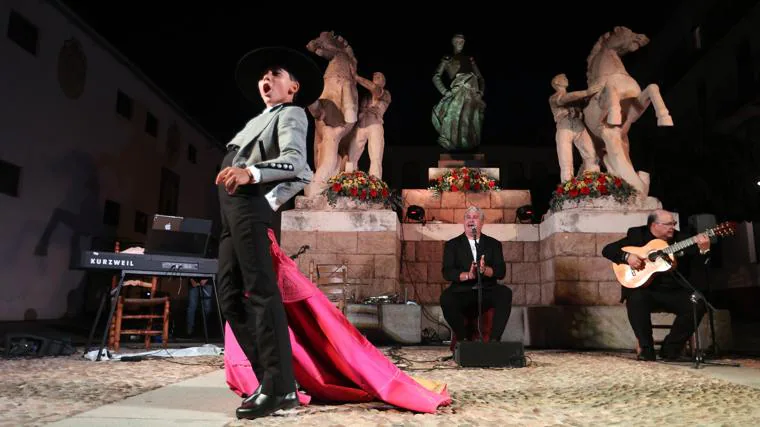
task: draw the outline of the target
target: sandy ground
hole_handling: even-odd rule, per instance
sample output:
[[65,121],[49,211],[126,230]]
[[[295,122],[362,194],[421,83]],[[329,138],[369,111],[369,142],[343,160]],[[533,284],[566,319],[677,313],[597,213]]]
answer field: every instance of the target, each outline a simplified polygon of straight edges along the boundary
[[[443,362],[437,360],[447,352],[442,348],[408,348],[396,351],[390,356],[411,375],[447,383],[453,402],[434,414],[416,414],[398,410],[381,403],[326,405],[316,403],[257,421],[240,420],[230,421],[229,426],[267,425],[332,426],[384,426],[409,425],[434,426],[497,425],[501,426],[576,425],[696,425],[747,426],[760,425],[760,389],[749,387],[718,379],[699,371],[661,362],[638,362],[629,354],[593,352],[528,351],[529,364],[526,368],[508,369],[458,368],[453,361]],[[222,357],[201,357],[166,359],[151,359],[140,362],[88,362],[77,356],[67,357],[0,361],[0,425],[40,425],[178,381],[222,368]],[[742,359],[743,369],[759,369],[757,361]]]

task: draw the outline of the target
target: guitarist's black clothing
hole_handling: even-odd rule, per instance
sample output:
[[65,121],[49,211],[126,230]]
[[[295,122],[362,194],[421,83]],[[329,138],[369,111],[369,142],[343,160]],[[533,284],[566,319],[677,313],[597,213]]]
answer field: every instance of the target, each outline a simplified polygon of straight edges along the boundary
[[[652,335],[651,312],[668,312],[677,315],[669,334],[663,340],[661,355],[666,358],[673,358],[681,352],[685,343],[694,332],[692,304],[690,300],[691,291],[682,286],[673,272],[661,272],[654,274],[649,284],[633,289],[621,286],[621,301],[626,303],[629,321],[637,338],[643,354],[648,351],[653,355],[654,340]],[[601,252],[604,257],[617,264],[627,264],[622,247],[631,246],[642,247],[655,238],[648,226],[630,227],[625,238],[606,245]],[[676,253],[678,271],[687,278],[691,257],[700,256],[696,244]],[[676,229],[673,239],[667,242],[671,244],[692,237]],[[706,310],[701,301],[697,306],[697,316],[700,321]]]

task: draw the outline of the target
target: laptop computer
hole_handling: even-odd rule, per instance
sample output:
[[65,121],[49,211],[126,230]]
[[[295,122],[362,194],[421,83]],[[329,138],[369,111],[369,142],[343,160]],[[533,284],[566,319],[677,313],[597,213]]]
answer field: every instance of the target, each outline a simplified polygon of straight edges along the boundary
[[153,220],[153,224],[148,233],[145,249],[145,254],[171,255],[194,257],[206,257],[212,226],[212,220],[155,214]]
[[153,223],[151,228],[154,230],[179,231],[184,218],[182,217],[156,214],[153,218]]

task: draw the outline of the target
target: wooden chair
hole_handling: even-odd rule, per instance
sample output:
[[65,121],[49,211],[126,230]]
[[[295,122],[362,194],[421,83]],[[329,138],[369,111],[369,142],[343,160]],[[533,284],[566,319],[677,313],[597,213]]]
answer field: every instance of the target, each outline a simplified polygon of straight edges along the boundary
[[[468,313],[465,318],[465,326],[467,334],[467,339],[471,341],[475,341],[479,339],[477,323],[478,320],[477,315],[477,308],[472,313]],[[484,311],[482,318],[482,328],[481,330],[484,342],[488,342],[489,340],[493,322],[494,308],[489,308]],[[458,337],[452,332],[450,347],[451,352],[455,350]]]
[[[156,291],[158,283],[158,276],[150,276],[150,282],[137,279],[125,280],[118,301],[109,333],[108,347],[119,352],[121,335],[144,335],[145,348],[150,349],[152,336],[162,335],[162,347],[167,348],[169,324],[170,302],[170,297],[156,297]],[[122,329],[122,321],[127,319],[134,320],[148,320],[145,329]],[[147,289],[149,293],[148,298],[128,298],[124,295],[129,288]],[[142,309],[147,308],[150,313],[146,313],[142,310],[133,314],[125,314],[125,309],[129,310],[133,308]],[[156,330],[152,329],[154,320],[160,320],[163,328]],[[115,275],[112,279],[112,290],[118,286],[119,277]],[[164,309],[157,314],[152,310],[157,306]],[[115,253],[121,251],[118,241],[115,246]]]
[[346,263],[340,264],[316,264],[312,259],[309,264],[309,279],[318,286],[327,297],[331,301],[335,304],[338,309],[345,313],[346,307],[350,292],[350,284],[348,281],[348,267]]
[[[685,352],[693,357],[696,350],[696,339],[695,334],[699,332],[697,331],[687,340],[685,348]],[[658,323],[652,318],[652,324],[653,332],[657,330],[664,330],[668,333],[672,327],[672,323]],[[639,343],[637,339],[635,351],[638,356],[641,352],[641,348]],[[654,344],[656,346],[661,346],[663,341],[655,337]],[[667,312],[655,311],[651,313],[654,314],[665,313]]]

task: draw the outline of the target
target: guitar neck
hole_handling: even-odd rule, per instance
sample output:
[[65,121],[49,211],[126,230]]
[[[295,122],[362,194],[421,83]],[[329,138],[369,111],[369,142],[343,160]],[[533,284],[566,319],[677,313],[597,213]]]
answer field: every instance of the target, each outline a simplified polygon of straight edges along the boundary
[[663,250],[664,253],[671,254],[676,253],[693,245],[696,244],[696,236],[689,237],[690,238],[677,242]]

